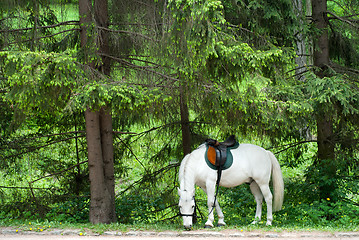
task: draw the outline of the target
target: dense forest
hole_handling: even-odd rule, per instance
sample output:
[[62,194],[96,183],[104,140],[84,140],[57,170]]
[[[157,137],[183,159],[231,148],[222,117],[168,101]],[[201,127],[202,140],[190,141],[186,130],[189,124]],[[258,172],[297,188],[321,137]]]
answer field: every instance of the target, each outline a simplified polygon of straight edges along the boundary
[[[106,223],[171,222],[179,223],[177,187],[178,167],[183,157],[209,138],[223,140],[234,133],[240,143],[247,142],[259,145],[273,152],[280,161],[285,181],[284,208],[275,214],[274,225],[328,225],[354,227],[359,225],[359,145],[359,0],[229,0],[44,0],[38,1],[16,0],[1,0],[0,6],[0,219],[43,219],[74,222]],[[246,185],[232,189],[221,189],[219,201],[225,203],[223,207],[229,225],[249,224],[255,208],[254,200]],[[198,193],[197,200],[201,209],[206,212],[205,196]]]

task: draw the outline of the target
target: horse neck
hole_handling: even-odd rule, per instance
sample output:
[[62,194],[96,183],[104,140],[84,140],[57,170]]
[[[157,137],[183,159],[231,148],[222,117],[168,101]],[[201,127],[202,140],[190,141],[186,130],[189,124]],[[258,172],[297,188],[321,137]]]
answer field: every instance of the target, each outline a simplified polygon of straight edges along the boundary
[[181,170],[180,189],[185,190],[189,190],[187,191],[194,189],[195,185],[195,171],[193,171],[194,169],[190,161],[188,161],[189,159],[188,157],[183,163]]

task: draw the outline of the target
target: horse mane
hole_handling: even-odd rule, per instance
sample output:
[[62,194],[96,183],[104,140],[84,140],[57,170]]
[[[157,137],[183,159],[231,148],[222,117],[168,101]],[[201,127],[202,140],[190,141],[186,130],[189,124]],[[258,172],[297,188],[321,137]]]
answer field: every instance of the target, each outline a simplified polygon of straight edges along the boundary
[[182,181],[186,170],[186,167],[190,154],[187,154],[183,159],[181,162],[179,172],[179,180]]
[[[195,161],[197,160],[198,162],[199,158],[191,158],[191,156],[193,153],[195,151],[205,147],[207,145],[204,143],[200,145],[194,150],[194,151],[186,155],[181,162],[179,172],[178,178],[180,182],[180,186],[184,186],[187,185],[185,181],[184,176],[188,176],[187,174],[193,175],[194,168],[188,166],[193,160]],[[192,159],[192,161],[189,160]]]
[[[192,154],[192,152],[190,153],[185,156],[181,162],[180,166],[179,175],[179,179],[181,180],[185,171],[186,171],[186,166],[191,154]],[[197,150],[202,148],[206,146],[206,143],[202,143],[202,144],[198,146],[195,150]]]
[[191,159],[193,160],[195,159],[191,158],[191,153],[185,156],[181,163],[179,171],[179,179],[180,185],[182,188],[183,186],[185,190],[187,185],[188,187],[188,176],[193,176],[194,172],[193,174],[194,169],[191,167],[190,166]]
[[206,146],[206,143],[203,143],[197,147],[196,150],[202,148]]

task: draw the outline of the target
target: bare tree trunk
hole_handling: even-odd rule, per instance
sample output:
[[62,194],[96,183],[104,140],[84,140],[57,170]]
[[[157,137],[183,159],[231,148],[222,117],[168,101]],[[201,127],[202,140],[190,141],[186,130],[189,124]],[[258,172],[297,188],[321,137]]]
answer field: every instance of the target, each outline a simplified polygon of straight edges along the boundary
[[108,35],[108,31],[104,29],[108,29],[109,25],[108,8],[108,0],[95,0],[94,3],[95,18],[96,26],[100,28],[98,28],[98,32],[96,44],[97,44],[99,50],[98,51],[102,59],[102,65],[98,67],[100,71],[106,75],[109,75],[110,73],[111,68],[110,63],[110,59],[108,58],[109,52]]
[[[317,165],[320,175],[318,179],[319,183],[320,198],[324,199],[333,195],[335,188],[335,182],[334,180],[336,175],[335,152],[335,145],[333,137],[333,122],[331,114],[325,106],[319,106],[316,112],[317,116],[316,117],[317,121],[318,159]],[[320,33],[314,41],[314,66],[317,67],[316,75],[321,78],[323,78],[327,75],[327,71],[329,64],[329,47],[327,13],[327,0],[312,0],[312,15],[314,23]]]
[[190,153],[191,151],[191,135],[189,121],[189,114],[186,94],[183,86],[181,86],[180,93],[180,108],[181,122],[182,140],[182,144],[184,156]]
[[104,167],[102,147],[101,139],[100,120],[100,115],[98,111],[95,112],[88,109],[85,111],[86,129],[86,135],[88,150],[89,179],[90,181],[90,214],[89,218],[91,223],[95,224],[100,223],[109,223],[110,221],[108,217],[108,210],[111,204],[109,196],[109,192],[107,186],[105,182],[104,171]]
[[320,33],[315,40],[314,53],[314,65],[321,69],[316,73],[320,77],[324,77],[325,70],[326,70],[329,64],[329,46],[328,33],[327,10],[327,0],[312,0],[312,18],[315,25],[318,30],[320,30]]
[[91,11],[92,5],[91,0],[79,0],[79,5],[80,25],[80,35],[81,47],[85,53],[85,59],[84,59],[87,64],[91,64],[90,63],[89,59],[87,59],[88,54],[85,52],[88,40],[88,33],[87,31],[88,27],[91,23]]
[[104,175],[106,188],[108,189],[107,197],[109,198],[110,204],[109,209],[105,209],[108,213],[109,222],[116,222],[117,218],[116,219],[115,202],[115,188],[114,165],[114,158],[113,137],[113,133],[112,118],[111,114],[104,106],[100,111],[100,122],[101,140],[103,163]]
[[[304,81],[305,81],[303,74],[306,70],[305,66],[307,65],[307,59],[306,46],[305,39],[303,35],[302,30],[298,30],[300,31],[295,33],[297,41],[296,43],[297,47],[296,52],[297,55],[295,60],[296,66],[296,76],[297,80]],[[299,22],[303,24],[303,5],[302,0],[292,0],[294,11]]]

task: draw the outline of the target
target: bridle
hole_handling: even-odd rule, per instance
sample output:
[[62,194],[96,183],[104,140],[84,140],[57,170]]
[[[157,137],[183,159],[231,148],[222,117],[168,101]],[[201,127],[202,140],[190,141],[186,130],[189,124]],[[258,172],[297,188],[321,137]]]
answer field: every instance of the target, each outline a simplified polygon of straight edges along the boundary
[[179,213],[178,215],[182,217],[192,217],[192,222],[195,223],[197,222],[197,209],[201,217],[202,220],[203,216],[199,208],[198,207],[194,196],[193,195],[194,204],[195,202],[193,213],[191,214],[183,214],[181,211],[181,207],[179,207]]
[[[196,203],[195,196],[193,196],[193,199],[195,203],[194,210],[192,214],[183,214],[181,211],[181,206],[179,209],[179,214],[176,216],[189,217],[193,217],[192,222],[195,223],[197,222],[197,215],[196,210],[198,210],[200,214],[202,220],[203,218],[203,216],[198,207]],[[212,207],[209,213],[210,214],[212,213],[215,207],[215,203],[217,199],[217,196],[219,192],[219,185],[222,173],[222,166],[219,166],[217,170],[217,174],[216,189],[213,206]]]
[[194,199],[195,205],[194,210],[192,214],[183,214],[181,211],[181,207],[179,207],[179,216],[185,217],[183,216],[188,217],[195,217],[196,215],[196,210],[197,206],[194,195],[193,197],[193,201]]

